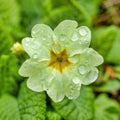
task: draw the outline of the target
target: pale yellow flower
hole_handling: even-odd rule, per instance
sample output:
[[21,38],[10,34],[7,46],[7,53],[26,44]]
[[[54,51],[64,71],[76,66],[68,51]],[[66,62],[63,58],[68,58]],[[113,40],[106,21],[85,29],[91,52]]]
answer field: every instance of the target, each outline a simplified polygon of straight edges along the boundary
[[46,91],[49,96],[53,101],[58,102],[62,100],[65,96],[69,98],[70,99],[74,99],[78,97],[80,93],[80,90],[81,84],[87,85],[93,82],[97,79],[98,75],[98,69],[95,67],[103,63],[103,57],[94,50],[91,48],[89,48],[90,43],[91,39],[91,32],[88,27],[84,26],[78,27],[77,29],[77,22],[72,20],[63,20],[54,30],[54,32],[48,25],[42,24],[38,24],[33,27],[32,32],[32,38],[27,37],[22,40],[22,44],[24,49],[28,54],[30,58],[24,62],[19,71],[19,74],[25,77],[29,77],[27,81],[27,86],[34,91],[39,92]]

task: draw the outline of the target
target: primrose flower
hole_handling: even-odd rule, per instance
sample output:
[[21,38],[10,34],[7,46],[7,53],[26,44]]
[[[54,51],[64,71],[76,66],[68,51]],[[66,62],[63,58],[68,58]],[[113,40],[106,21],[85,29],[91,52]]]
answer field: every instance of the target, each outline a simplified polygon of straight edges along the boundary
[[32,32],[32,38],[28,37],[23,39],[22,42],[23,47],[30,57],[29,59],[24,62],[19,71],[19,74],[25,77],[28,77],[27,84],[28,88],[29,88],[34,91],[39,92],[46,91],[49,96],[52,100],[56,102],[60,102],[65,96],[69,98],[70,99],[74,99],[78,97],[80,93],[81,84],[86,85],[87,85],[93,82],[97,79],[98,75],[98,69],[95,67],[103,63],[103,57],[94,50],[91,48],[89,48],[90,43],[91,39],[91,32],[88,27],[84,26],[78,27],[77,29],[77,22],[72,20],[63,20],[54,30],[54,32],[48,25],[42,24],[38,24],[33,27]]

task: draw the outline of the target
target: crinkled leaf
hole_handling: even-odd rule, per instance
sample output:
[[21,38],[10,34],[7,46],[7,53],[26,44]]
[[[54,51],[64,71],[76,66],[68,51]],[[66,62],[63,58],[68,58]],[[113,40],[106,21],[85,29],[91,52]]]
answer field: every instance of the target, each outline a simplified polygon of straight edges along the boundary
[[18,106],[17,99],[11,96],[6,94],[7,95],[4,94],[0,99],[0,120],[21,120],[20,117]]
[[51,110],[47,111],[47,113],[46,117],[47,115],[46,120],[62,120],[61,116],[57,113],[54,111],[49,111]]
[[108,54],[108,50],[109,52],[112,47],[116,37],[117,33],[117,28],[115,26],[111,26],[109,27],[100,27],[96,29],[95,28],[93,32],[92,43],[92,47],[96,48],[94,49],[97,50],[102,56],[103,54],[103,56],[106,61],[106,57]]
[[82,87],[80,93],[80,95],[77,99],[73,100],[68,100],[66,97],[62,102],[58,103],[54,103],[53,101],[53,106],[60,115],[66,120],[88,120],[92,119],[93,115],[93,103],[94,97],[91,89],[86,87]]
[[18,75],[17,71],[18,71],[17,61],[15,57],[11,55],[11,56],[6,55],[2,55],[0,58],[0,95],[7,92],[7,93],[16,94],[17,90],[18,90],[18,86],[16,80],[17,78],[18,80]]
[[19,107],[21,118],[23,120],[45,120],[46,108],[46,97],[44,92],[40,93],[34,92],[27,88],[26,83],[23,83],[21,87],[20,92],[18,98]]
[[[116,37],[114,37],[115,40],[113,44],[112,43],[112,47],[109,51],[109,53],[107,57],[107,61],[113,63],[120,64],[120,53],[119,55],[120,47],[120,31],[119,29]],[[115,33],[110,33],[113,34]],[[108,52],[108,51],[107,50],[107,52]]]
[[113,92],[119,90],[120,90],[120,81],[116,79],[111,79],[113,80],[109,80],[100,86],[95,87],[95,90],[99,92]]
[[118,103],[112,99],[108,98],[107,95],[103,94],[101,94],[101,96],[100,94],[96,100],[95,101],[95,105],[94,103],[95,107],[95,116],[93,120],[120,120],[120,107]]

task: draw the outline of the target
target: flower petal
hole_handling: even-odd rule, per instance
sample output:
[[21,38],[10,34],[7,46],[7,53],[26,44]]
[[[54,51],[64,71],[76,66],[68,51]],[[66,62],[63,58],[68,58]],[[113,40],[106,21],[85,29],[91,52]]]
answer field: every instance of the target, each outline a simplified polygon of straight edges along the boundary
[[38,42],[42,43],[43,44],[48,46],[52,44],[51,43],[53,39],[54,33],[51,28],[47,25],[43,24],[36,24],[32,29],[32,33],[31,33],[33,38],[37,38]]
[[72,56],[76,54],[81,54],[85,49],[89,47],[91,39],[91,32],[88,27],[84,26],[79,27],[77,30],[75,30],[73,34],[72,33],[71,42],[70,43],[65,45],[70,53],[70,56]]
[[22,43],[23,47],[30,57],[33,58],[41,60],[49,60],[49,52],[48,48],[42,45],[37,39],[38,38],[27,38],[29,37],[25,38],[22,40]]
[[46,78],[42,79],[41,80],[40,75],[36,75],[38,76],[33,76],[28,79],[27,82],[27,87],[32,90],[36,92],[41,92],[45,90],[46,90],[45,81]]
[[90,71],[86,74],[82,75],[79,77],[82,84],[86,85],[90,85],[89,84],[94,82],[97,78],[98,76],[98,69],[94,67],[95,68],[90,69],[92,70]]
[[65,95],[70,99],[75,99],[79,96],[80,92],[81,84],[80,79],[78,78],[76,70],[74,69],[69,68],[69,71],[68,69],[64,71],[63,76],[62,83],[63,81]]
[[55,102],[60,102],[62,99],[63,101],[64,95],[65,97],[63,89],[62,78],[61,74],[56,71],[57,72],[53,71],[55,72],[53,79],[52,78],[50,82],[49,80],[47,91],[47,93],[51,99]]
[[51,75],[51,71],[52,73],[51,69],[43,69],[40,71],[38,71],[39,73],[33,75],[27,80],[27,84],[28,88],[32,89],[34,91],[39,92],[43,91],[47,89],[47,82],[51,80],[53,77]]
[[87,47],[89,47],[91,39],[91,33],[90,29],[86,26],[82,26],[78,28],[77,31],[79,38],[79,43]]
[[81,55],[80,53],[80,59],[79,63],[83,65],[92,66],[97,66],[103,63],[103,61],[104,61],[102,56],[97,52],[93,49],[91,48],[86,49]]
[[66,47],[71,57],[78,54],[81,54],[87,47],[83,45],[78,43],[79,42],[71,42],[71,43],[66,45]]
[[76,21],[72,20],[65,20],[61,22],[54,30],[56,36],[58,36],[58,38],[60,41],[64,41],[64,43],[63,44],[71,42],[70,41],[71,36],[75,30],[77,26],[78,25]]
[[39,62],[32,59],[29,59],[24,62],[19,70],[19,73],[21,76],[28,77],[36,75],[40,73],[41,69],[45,68],[47,64],[47,62]]

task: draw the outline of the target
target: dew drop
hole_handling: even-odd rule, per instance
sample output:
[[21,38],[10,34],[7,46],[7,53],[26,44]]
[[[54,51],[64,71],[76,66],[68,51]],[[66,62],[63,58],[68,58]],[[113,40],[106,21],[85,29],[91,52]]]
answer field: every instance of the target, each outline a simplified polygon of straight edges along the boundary
[[77,41],[78,40],[78,36],[75,32],[72,36],[71,40],[73,41]]
[[69,99],[73,99],[73,96],[71,95],[69,95]]
[[80,35],[82,36],[86,36],[87,34],[87,29],[86,31],[85,27],[81,27],[79,30]]
[[82,75],[86,73],[87,71],[86,67],[83,65],[82,64],[79,68],[80,75],[81,73]]
[[30,42],[30,38],[26,38],[26,40],[25,38],[26,42]]
[[[79,59],[79,55],[75,55],[71,57],[70,56],[70,60],[74,63],[77,63]],[[73,52],[73,54],[74,54],[74,53]]]
[[35,59],[39,58],[38,57],[38,54],[36,53],[34,54],[33,54],[32,58]]
[[41,47],[41,43],[39,41],[39,43],[36,41],[34,41],[32,46],[36,49],[39,49]]
[[78,84],[80,81],[78,77],[75,77],[71,80],[76,84]]
[[27,43],[25,43],[25,46],[29,46],[29,44]]
[[26,38],[25,41],[25,45],[28,46],[29,46],[30,40],[30,38]]
[[63,34],[60,35],[60,40],[63,41],[66,39],[66,36]]

